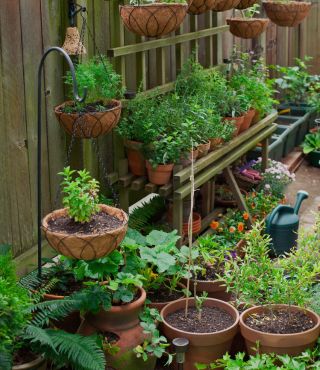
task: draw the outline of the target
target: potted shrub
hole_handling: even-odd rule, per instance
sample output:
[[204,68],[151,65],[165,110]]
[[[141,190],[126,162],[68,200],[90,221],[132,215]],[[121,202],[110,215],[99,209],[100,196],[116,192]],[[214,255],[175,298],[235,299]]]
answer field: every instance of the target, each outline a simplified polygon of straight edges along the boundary
[[240,2],[240,0],[220,0],[216,2],[213,7],[212,10],[216,12],[221,12],[229,10],[235,8]]
[[88,260],[99,258],[108,254],[114,250],[120,243],[124,237],[127,229],[128,218],[125,212],[119,209],[102,204],[98,204],[99,184],[96,180],[92,179],[86,170],[77,171],[78,177],[74,178],[76,171],[67,166],[61,174],[63,177],[63,191],[65,195],[63,199],[63,203],[66,208],[54,211],[46,216],[41,223],[46,237],[50,245],[61,254],[73,258]]
[[188,12],[189,14],[198,15],[204,13],[213,9],[215,4],[216,4],[217,0],[189,0],[189,5]]
[[303,143],[302,146],[304,154],[307,154],[310,164],[315,167],[320,167],[320,130],[317,131],[312,133],[307,134]]
[[[69,134],[75,137],[82,138],[94,138],[108,133],[118,124],[121,113],[121,101],[117,100],[123,96],[123,90],[121,80],[121,76],[115,72],[110,62],[104,57],[100,58],[96,57],[76,66],[76,76],[78,83],[79,92],[82,93],[87,87],[87,97],[85,101],[81,103],[68,101],[54,108],[56,116],[60,123]],[[72,86],[72,80],[70,71],[65,78],[65,84]]]
[[310,10],[312,3],[310,2],[305,2],[286,0],[277,0],[275,1],[270,0],[266,1],[263,1],[263,5],[268,17],[269,17],[272,22],[279,26],[286,27],[295,27],[301,23],[308,14]]
[[105,370],[105,362],[102,350],[98,346],[95,338],[86,338],[76,334],[70,334],[60,330],[52,329],[46,324],[51,320],[65,315],[65,311],[60,305],[60,316],[43,308],[41,303],[37,303],[38,296],[31,298],[27,291],[19,285],[16,277],[13,260],[7,248],[2,247],[0,254],[0,307],[1,311],[0,334],[0,366],[2,370],[45,370],[47,359],[51,361],[55,366],[71,366],[78,369]]
[[230,32],[234,35],[241,38],[250,39],[257,37],[266,30],[269,20],[264,18],[255,18],[254,15],[259,14],[259,10],[260,4],[255,4],[249,8],[244,10],[240,10],[241,17],[228,18],[227,23],[230,27]]
[[124,23],[128,30],[138,35],[148,37],[157,37],[164,36],[178,29],[185,17],[187,12],[188,6],[187,2],[184,0],[131,0],[129,5],[120,6],[120,15]]

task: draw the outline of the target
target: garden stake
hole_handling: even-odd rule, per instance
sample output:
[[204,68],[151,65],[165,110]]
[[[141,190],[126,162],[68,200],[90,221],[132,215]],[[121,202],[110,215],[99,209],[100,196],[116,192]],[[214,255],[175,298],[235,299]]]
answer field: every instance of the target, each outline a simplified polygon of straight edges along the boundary
[[174,347],[174,350],[176,354],[176,362],[178,365],[178,370],[183,370],[184,366],[183,365],[185,361],[185,353],[187,352],[189,344],[189,340],[185,338],[177,338],[173,339],[172,343]]
[[37,214],[37,236],[38,258],[38,277],[41,278],[42,267],[41,264],[42,260],[41,239],[41,206],[42,208],[41,199],[41,170],[42,162],[41,153],[42,147],[41,136],[42,128],[41,105],[42,101],[41,96],[41,83],[42,71],[45,59],[51,52],[56,51],[60,53],[64,57],[67,62],[69,66],[72,78],[73,84],[73,92],[74,100],[80,103],[84,101],[87,93],[87,89],[84,89],[84,94],[82,98],[78,96],[78,89],[76,79],[74,66],[69,56],[61,47],[53,46],[46,50],[41,59],[39,64],[38,71],[38,99],[37,106],[38,104],[37,121],[37,207],[38,205]]

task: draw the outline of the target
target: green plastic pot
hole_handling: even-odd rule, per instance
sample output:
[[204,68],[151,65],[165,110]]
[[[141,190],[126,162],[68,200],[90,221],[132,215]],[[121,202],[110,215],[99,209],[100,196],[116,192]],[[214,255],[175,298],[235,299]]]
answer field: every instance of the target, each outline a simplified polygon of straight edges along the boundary
[[279,125],[288,127],[287,135],[287,139],[285,143],[284,150],[284,156],[288,155],[289,153],[293,151],[295,147],[299,145],[303,140],[299,144],[298,142],[300,139],[300,131],[306,130],[307,133],[308,127],[308,114],[300,117],[296,116],[295,117],[291,116],[280,116],[276,121]]
[[314,151],[308,154],[308,158],[309,162],[312,166],[320,168],[320,150],[316,151]]

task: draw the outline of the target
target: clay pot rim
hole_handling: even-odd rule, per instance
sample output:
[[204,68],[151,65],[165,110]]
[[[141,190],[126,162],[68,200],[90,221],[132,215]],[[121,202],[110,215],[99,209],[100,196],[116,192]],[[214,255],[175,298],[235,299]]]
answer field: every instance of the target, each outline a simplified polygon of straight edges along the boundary
[[[247,23],[251,23],[259,21],[260,22],[265,23],[269,23],[270,19],[268,18],[245,18],[238,17],[234,17],[226,19],[228,25],[229,23],[230,22],[234,22]],[[254,108],[249,109],[250,110]]]
[[51,212],[44,217],[42,221],[42,228],[47,232],[49,232],[64,237],[68,236],[69,237],[77,237],[81,236],[82,239],[89,239],[89,240],[98,236],[105,235],[113,233],[121,232],[128,224],[128,216],[122,209],[105,205],[103,204],[98,204],[98,205],[103,212],[108,213],[107,210],[110,209],[116,209],[120,211],[124,217],[124,219],[123,223],[120,227],[104,232],[97,233],[93,234],[80,234],[76,233],[72,234],[54,231],[49,229],[48,227],[48,223],[49,219],[54,219],[54,215],[58,213],[67,213],[67,208],[62,208]]
[[68,113],[61,111],[61,108],[67,106],[74,104],[74,101],[70,100],[64,102],[58,105],[54,108],[55,113],[58,115],[65,114],[72,117],[72,116],[77,117],[81,115],[81,116],[85,116],[90,115],[88,116],[93,116],[97,114],[106,114],[107,112],[111,112],[122,108],[122,104],[121,100],[114,99],[110,99],[109,102],[115,103],[115,106],[103,112],[98,111],[88,112],[81,114],[77,112],[73,113]]
[[155,171],[159,168],[158,167],[162,168],[167,167],[171,167],[171,165],[173,169],[174,163],[162,164],[157,164],[156,168],[155,166],[154,168],[148,160],[146,160],[146,165],[147,169],[150,169]]
[[[206,306],[206,302],[210,301],[213,302],[218,302],[229,307],[235,314],[232,318],[236,317],[234,323],[230,326],[224,329],[219,331],[211,332],[196,333],[182,330],[175,327],[169,324],[166,320],[164,316],[164,312],[171,306],[175,304],[178,301],[174,301],[165,306],[161,311],[160,315],[161,315],[163,322],[167,326],[171,329],[180,333],[182,334],[182,338],[184,333],[190,334],[196,337],[200,337],[206,335],[218,335],[225,332],[233,329],[237,327],[239,323],[240,317],[239,312],[230,304],[226,302],[217,299],[211,298],[207,298],[205,302],[204,301],[204,306]],[[193,298],[189,298],[189,307],[193,307],[195,299]],[[184,301],[187,299],[185,298],[180,300],[179,301],[179,302]]]
[[[282,338],[280,337],[289,338],[300,335],[305,335],[310,333],[320,328],[320,316],[311,310],[294,305],[290,306],[286,304],[273,304],[271,305],[260,305],[254,306],[245,310],[240,316],[239,324],[244,328],[249,331],[257,335],[261,335],[262,334],[268,338],[273,337]],[[316,321],[314,326],[308,330],[295,333],[284,334],[270,333],[265,332],[254,329],[249,326],[245,324],[244,319],[247,318],[252,311],[259,310],[262,308],[266,308],[271,307],[276,308],[288,308],[290,307],[296,310],[308,312],[311,315],[308,315],[311,319],[316,318]]]
[[263,4],[268,4],[268,3],[272,4],[281,5],[286,5],[292,6],[290,5],[296,6],[298,4],[303,4],[312,5],[312,3],[307,1],[293,1],[291,0],[287,3],[283,3],[282,1],[272,0],[266,0],[268,1],[263,1]]
[[16,365],[12,367],[12,370],[25,370],[33,368],[35,366],[40,365],[40,364],[45,362],[45,358],[43,356],[39,356],[34,360],[30,362],[25,363],[20,365]]
[[140,292],[140,297],[136,300],[132,302],[127,303],[122,305],[116,306],[111,306],[111,308],[105,312],[120,313],[125,313],[128,311],[134,310],[137,308],[138,308],[143,305],[146,299],[146,292],[143,287],[138,287],[138,289]]
[[[166,305],[172,302],[179,300],[184,299],[184,293],[183,296],[180,298],[174,300],[163,302],[154,302],[150,300],[151,304],[159,304]],[[179,282],[176,284],[182,289],[180,290],[183,294],[182,290],[185,289],[186,289],[186,287],[183,283]],[[148,292],[146,292],[147,294],[147,299],[148,297]],[[170,279],[165,279],[168,280]]]
[[187,2],[185,4],[181,3],[160,3],[161,2],[157,3],[146,4],[132,5],[128,4],[124,5],[119,5],[120,10],[123,8],[138,8],[155,7],[175,7],[179,6],[180,7],[184,7],[187,9],[189,6]]

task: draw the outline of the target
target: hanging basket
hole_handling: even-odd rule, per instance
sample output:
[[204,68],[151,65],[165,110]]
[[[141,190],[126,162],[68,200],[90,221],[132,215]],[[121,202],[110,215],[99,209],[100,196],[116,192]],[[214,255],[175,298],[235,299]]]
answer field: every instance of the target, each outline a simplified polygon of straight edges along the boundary
[[267,15],[273,23],[279,26],[286,27],[295,27],[300,24],[303,20],[308,14],[312,5],[311,2],[305,2],[291,1],[286,3],[269,1],[264,1],[263,5]]
[[190,5],[188,11],[189,14],[198,15],[206,12],[212,10],[215,5],[219,0],[193,0]]
[[54,108],[56,117],[67,133],[78,138],[94,138],[108,133],[118,124],[121,114],[121,108],[122,110],[121,102],[117,100],[111,100],[110,102],[111,108],[103,112],[72,113],[66,113],[62,110],[67,106],[71,106],[75,103],[68,101]]
[[228,25],[230,26],[230,32],[235,36],[245,39],[252,39],[257,37],[265,31],[269,22],[269,19],[261,18],[244,19],[242,18],[230,18],[226,20]]
[[239,4],[240,0],[218,0],[213,7],[212,10],[217,12],[221,12],[229,10],[234,8]]
[[246,9],[253,6],[254,4],[258,2],[258,0],[240,0],[240,3],[234,8],[238,9],[243,10],[241,9]]
[[51,247],[55,249],[60,254],[71,258],[89,260],[100,258],[109,254],[118,247],[118,246],[124,238],[127,230],[128,216],[123,210],[105,205],[99,204],[100,211],[104,212],[119,219],[122,223],[121,227],[102,233],[92,234],[79,234],[81,233],[69,234],[66,232],[58,232],[50,230],[49,225],[49,221],[62,217],[67,216],[67,208],[56,210],[49,214],[43,219],[42,226],[46,238]]
[[170,3],[152,3],[154,4],[136,5],[138,6],[128,5],[120,6],[120,15],[126,27],[132,32],[138,35],[148,37],[157,37],[164,36],[176,30],[183,21],[186,15],[188,7],[188,4]]

